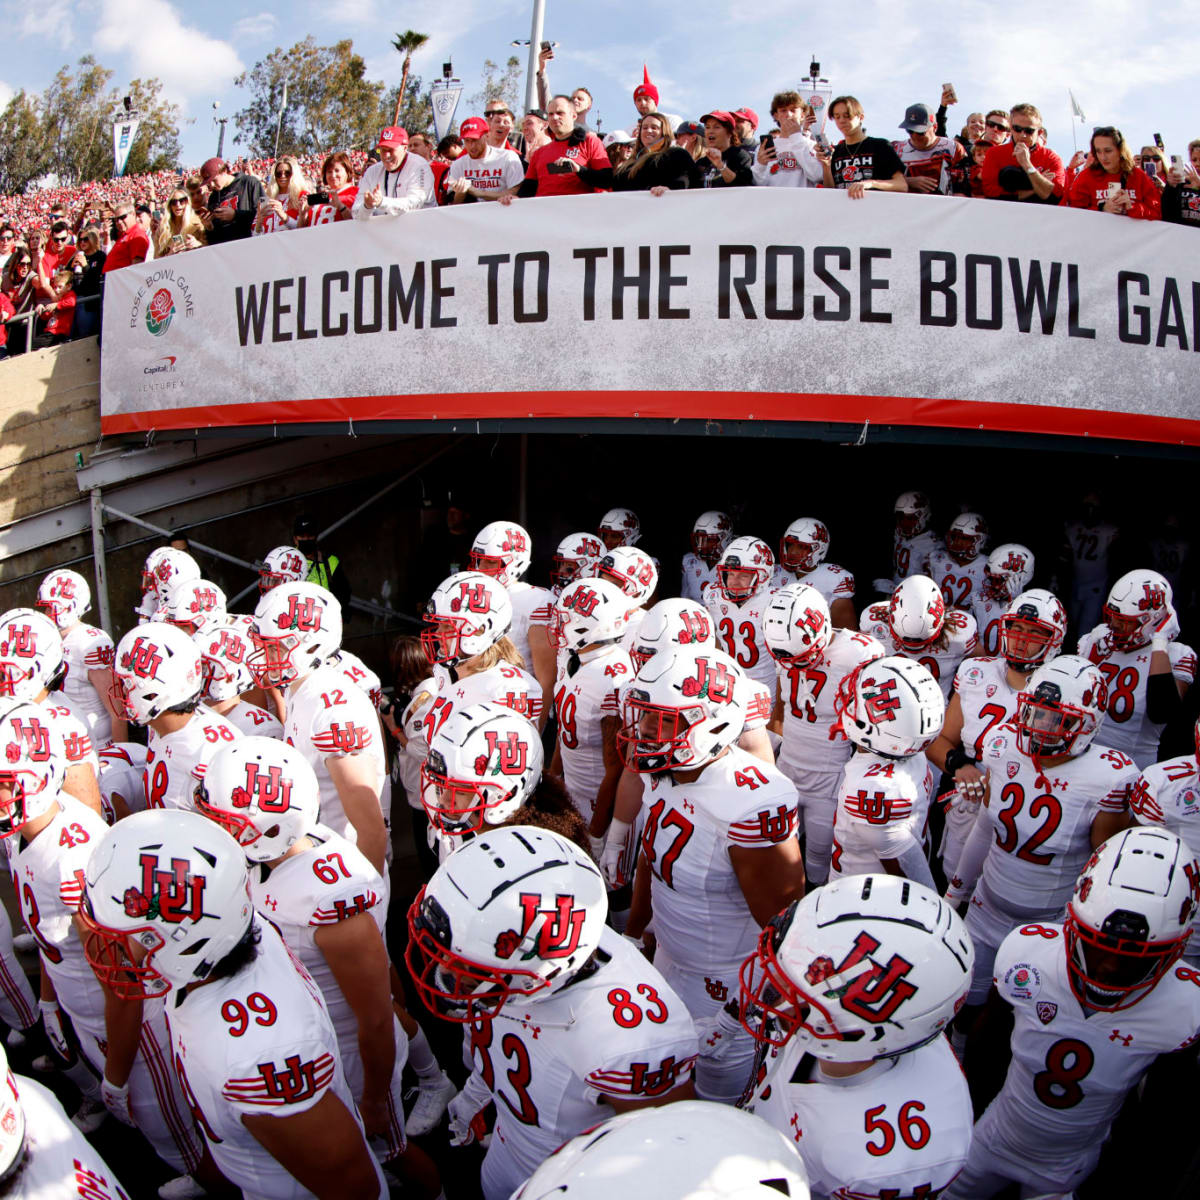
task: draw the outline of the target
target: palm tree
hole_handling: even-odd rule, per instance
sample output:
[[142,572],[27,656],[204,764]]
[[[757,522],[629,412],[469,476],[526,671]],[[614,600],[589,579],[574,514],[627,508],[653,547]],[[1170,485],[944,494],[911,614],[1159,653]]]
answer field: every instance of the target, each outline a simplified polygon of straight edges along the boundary
[[421,48],[430,39],[428,35],[409,30],[402,34],[397,34],[393,40],[392,44],[396,51],[404,55],[402,75],[394,119],[394,124],[399,124],[401,109],[405,99],[406,87],[413,53]]

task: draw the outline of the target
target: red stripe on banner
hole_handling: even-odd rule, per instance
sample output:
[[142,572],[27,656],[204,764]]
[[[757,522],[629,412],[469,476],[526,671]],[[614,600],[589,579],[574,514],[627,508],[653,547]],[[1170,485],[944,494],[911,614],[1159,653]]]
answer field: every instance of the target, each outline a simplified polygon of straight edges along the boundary
[[548,391],[357,397],[211,405],[104,416],[100,425],[105,435],[151,430],[375,420],[449,420],[555,418],[690,419],[856,423],[972,429],[1200,445],[1200,420],[1067,407],[887,396],[736,392]]

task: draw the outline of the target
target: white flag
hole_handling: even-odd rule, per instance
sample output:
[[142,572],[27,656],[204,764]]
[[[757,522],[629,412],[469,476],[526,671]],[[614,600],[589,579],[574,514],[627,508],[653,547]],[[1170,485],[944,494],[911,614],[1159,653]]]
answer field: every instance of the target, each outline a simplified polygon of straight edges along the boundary
[[123,174],[128,158],[132,144],[140,124],[138,114],[132,113],[126,113],[115,119],[113,127],[113,138],[115,169],[115,173],[118,177]]
[[1086,122],[1086,117],[1078,102],[1069,88],[1069,94],[1073,115],[1077,117],[1082,122]]
[[438,142],[447,135],[452,127],[454,116],[463,88],[462,83],[456,79],[447,80],[443,79],[434,81],[431,87],[431,101],[433,109],[436,135]]

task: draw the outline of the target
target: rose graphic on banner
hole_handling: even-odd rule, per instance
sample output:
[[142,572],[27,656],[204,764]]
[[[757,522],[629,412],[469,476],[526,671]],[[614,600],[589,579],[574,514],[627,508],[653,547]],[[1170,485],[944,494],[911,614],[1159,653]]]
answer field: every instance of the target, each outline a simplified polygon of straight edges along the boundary
[[147,328],[152,335],[160,336],[166,332],[175,313],[175,307],[172,295],[168,288],[163,287],[157,290],[147,307],[145,319]]

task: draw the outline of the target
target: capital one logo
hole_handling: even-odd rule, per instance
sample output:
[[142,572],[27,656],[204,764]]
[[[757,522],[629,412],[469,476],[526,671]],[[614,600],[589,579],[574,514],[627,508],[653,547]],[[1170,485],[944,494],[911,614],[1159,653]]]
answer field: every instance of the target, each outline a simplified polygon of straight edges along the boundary
[[528,959],[536,956],[549,959],[569,957],[577,951],[587,913],[585,908],[576,908],[574,895],[557,895],[551,908],[542,908],[543,896],[539,893],[520,893],[519,900],[522,916],[521,928],[501,931],[496,940],[495,951],[502,958],[510,958],[531,934],[540,917],[541,924],[534,947],[521,957]]

